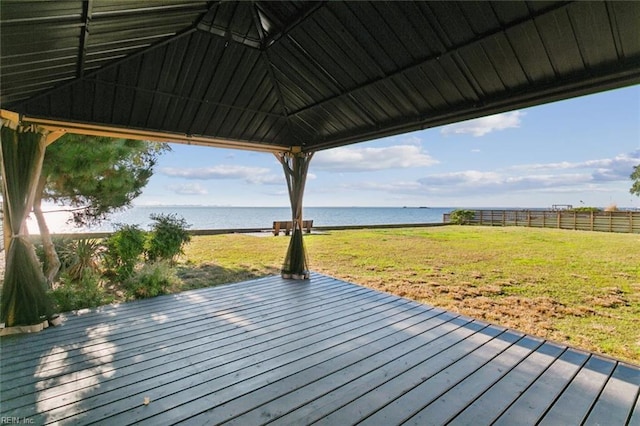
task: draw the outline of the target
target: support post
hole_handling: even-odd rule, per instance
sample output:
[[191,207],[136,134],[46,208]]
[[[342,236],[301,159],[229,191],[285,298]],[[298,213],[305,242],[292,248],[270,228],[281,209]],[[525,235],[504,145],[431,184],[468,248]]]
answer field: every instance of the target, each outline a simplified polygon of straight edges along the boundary
[[280,163],[282,164],[288,188],[292,212],[292,220],[293,226],[290,243],[288,249],[281,273],[283,278],[292,279],[309,279],[308,264],[303,242],[303,230],[302,203],[309,164],[313,154],[296,150],[296,152],[280,152],[275,154]]

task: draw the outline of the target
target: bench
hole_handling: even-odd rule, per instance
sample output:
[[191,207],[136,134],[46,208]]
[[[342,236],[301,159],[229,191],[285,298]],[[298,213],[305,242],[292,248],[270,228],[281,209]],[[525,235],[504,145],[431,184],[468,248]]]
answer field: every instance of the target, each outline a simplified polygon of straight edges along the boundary
[[[293,221],[273,221],[273,232],[274,236],[278,236],[281,230],[284,231],[285,235],[289,236],[293,227]],[[313,220],[302,220],[302,228],[306,230],[306,233],[311,233],[311,229],[313,225]]]

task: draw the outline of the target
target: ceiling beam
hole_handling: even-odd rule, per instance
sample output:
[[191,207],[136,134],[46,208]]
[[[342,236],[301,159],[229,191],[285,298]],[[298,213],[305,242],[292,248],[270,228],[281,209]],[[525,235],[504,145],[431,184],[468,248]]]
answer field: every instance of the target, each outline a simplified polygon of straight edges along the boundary
[[287,152],[297,149],[297,147],[227,139],[174,133],[94,124],[54,120],[23,115],[7,110],[0,110],[0,117],[15,122],[34,124],[58,136],[67,133],[95,136],[173,143],[243,150],[259,152]]
[[[280,31],[274,34],[270,35],[264,40],[263,39],[262,48],[265,49],[269,47],[282,37],[285,36],[297,26],[304,21],[322,7],[326,4],[326,1],[319,1],[321,2],[311,3],[311,5],[300,11],[300,13]],[[263,13],[267,14],[264,10]]]
[[82,11],[83,19],[83,23],[80,36],[79,49],[77,63],[77,70],[76,74],[77,78],[82,78],[84,75],[84,70],[85,60],[87,53],[87,49],[90,32],[89,27],[91,22],[92,16],[93,0],[88,0],[82,3],[83,13]]

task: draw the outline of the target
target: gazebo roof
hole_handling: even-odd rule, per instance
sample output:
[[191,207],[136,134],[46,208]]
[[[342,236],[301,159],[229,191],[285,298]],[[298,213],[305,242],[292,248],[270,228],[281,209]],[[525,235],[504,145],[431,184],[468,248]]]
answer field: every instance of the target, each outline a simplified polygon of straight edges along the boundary
[[312,151],[430,127],[628,85],[640,83],[640,2],[557,2],[439,2],[177,1],[137,0],[41,1],[1,0],[1,108],[20,114],[23,120],[80,132],[264,150],[299,148]]

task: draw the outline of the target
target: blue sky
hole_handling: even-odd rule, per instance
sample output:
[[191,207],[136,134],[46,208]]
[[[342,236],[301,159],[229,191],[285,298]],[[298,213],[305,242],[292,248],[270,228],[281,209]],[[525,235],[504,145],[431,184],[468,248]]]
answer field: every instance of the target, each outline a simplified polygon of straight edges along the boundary
[[[550,207],[553,203],[604,207],[611,205],[640,208],[640,198],[630,195],[630,174],[634,165],[640,164],[640,85],[515,111],[446,126],[380,139],[316,153],[311,163],[304,201],[305,206],[420,206],[443,207]],[[173,151],[163,156],[157,165],[155,174],[135,205],[288,206],[289,202],[281,166],[272,154],[172,144]]]

